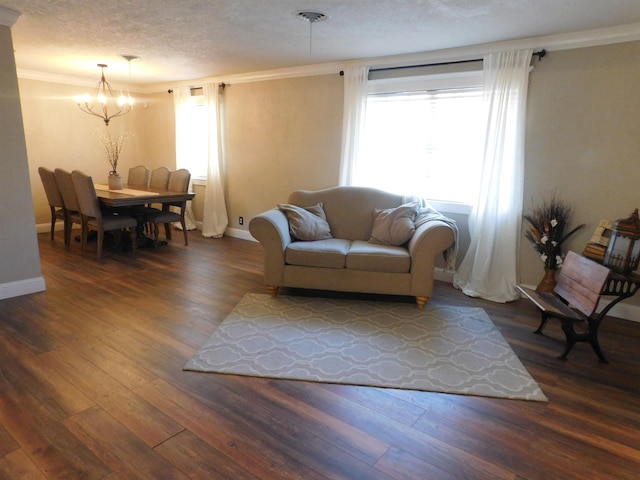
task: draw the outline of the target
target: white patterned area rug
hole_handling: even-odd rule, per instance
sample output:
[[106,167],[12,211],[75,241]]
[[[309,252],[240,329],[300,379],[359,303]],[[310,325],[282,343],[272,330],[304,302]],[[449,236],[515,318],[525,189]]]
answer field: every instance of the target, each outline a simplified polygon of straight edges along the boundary
[[186,370],[332,383],[370,386],[540,401],[547,401],[546,396],[524,367],[482,308],[428,306],[420,311],[416,305],[369,301],[282,296],[274,297],[264,294],[247,294],[227,317],[185,367]]

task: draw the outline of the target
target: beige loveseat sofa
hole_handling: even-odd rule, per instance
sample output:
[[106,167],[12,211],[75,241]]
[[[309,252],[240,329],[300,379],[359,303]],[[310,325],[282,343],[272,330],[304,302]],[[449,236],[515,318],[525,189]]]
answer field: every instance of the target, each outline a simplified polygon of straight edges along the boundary
[[[264,280],[270,293],[275,296],[279,287],[415,296],[420,309],[426,304],[432,295],[435,263],[439,255],[448,253],[450,261],[455,248],[457,230],[453,221],[418,203],[413,207],[405,197],[365,187],[334,187],[318,191],[295,191],[289,197],[288,202],[254,217],[249,224],[250,233],[264,246]],[[296,224],[297,217],[312,218],[311,236]]]

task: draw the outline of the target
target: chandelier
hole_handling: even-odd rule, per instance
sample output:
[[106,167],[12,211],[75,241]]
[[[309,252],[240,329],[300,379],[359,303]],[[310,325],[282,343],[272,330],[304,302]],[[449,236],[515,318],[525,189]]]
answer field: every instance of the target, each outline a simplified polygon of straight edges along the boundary
[[[88,114],[99,117],[104,121],[107,127],[111,119],[117,117],[122,116],[130,112],[133,106],[134,100],[128,92],[125,94],[121,92],[117,95],[105,78],[104,71],[107,66],[105,63],[96,65],[101,68],[101,79],[97,85],[93,96],[86,94],[77,96],[75,100],[80,110]],[[130,70],[130,60],[138,58],[134,56],[123,56],[129,63]]]

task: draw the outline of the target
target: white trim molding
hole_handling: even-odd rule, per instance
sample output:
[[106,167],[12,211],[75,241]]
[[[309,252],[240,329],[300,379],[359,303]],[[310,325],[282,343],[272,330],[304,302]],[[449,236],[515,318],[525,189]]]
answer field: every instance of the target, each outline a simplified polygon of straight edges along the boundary
[[[626,303],[623,301],[614,306],[606,315],[609,316],[640,323],[640,306]],[[610,303],[614,300],[614,297],[608,296],[602,296],[598,305],[596,312],[599,313]],[[528,288],[535,289],[537,285],[523,285]]]
[[[636,41],[640,41],[640,23],[615,27],[528,38],[462,47],[398,55],[357,59],[349,61],[325,63],[223,76],[207,77],[176,82],[152,83],[145,85],[132,85],[128,87],[136,92],[148,94],[163,92],[184,85],[191,86],[222,82],[233,84],[309,76],[335,74],[350,66],[367,66],[371,68],[382,68],[430,63],[455,61],[481,58],[486,54],[507,50],[529,48],[555,51]],[[30,79],[75,85],[85,85],[89,81],[85,78],[81,78],[30,71],[18,69],[18,77]],[[0,7],[0,24],[2,21],[2,7]],[[13,12],[7,9],[3,10]]]
[[11,298],[34,293],[41,292],[46,290],[46,284],[44,278],[41,276],[34,278],[0,284],[0,300]]
[[[177,82],[159,83],[144,85],[130,85],[129,88],[137,93],[151,94],[166,91],[185,84],[191,86],[222,82],[233,84],[308,76],[335,74],[351,66],[367,66],[371,68],[382,68],[418,64],[475,59],[489,53],[513,49],[534,48],[555,51],[636,41],[640,40],[640,23],[621,26],[562,34],[535,37],[463,47],[381,57],[374,57],[341,62],[307,65],[303,66],[215,77],[209,77]],[[73,77],[18,69],[17,73],[19,78],[38,80],[81,86],[95,85],[86,78]],[[19,17],[18,13],[0,6],[0,24],[11,21],[10,13]]]
[[[640,323],[640,306],[628,304],[621,302],[612,308],[608,315],[609,316]],[[434,279],[440,281],[452,284],[455,271],[448,271],[437,266],[434,271]],[[235,228],[227,228],[224,234],[231,237],[238,238],[255,242],[256,241],[247,230],[243,230]],[[604,307],[610,303],[606,296],[601,299],[597,312],[601,312]],[[535,288],[535,285],[528,285],[529,288]]]
[[[608,312],[607,316],[613,317],[640,323],[640,306],[626,303],[624,301],[617,304]],[[456,272],[446,271],[441,268],[436,268],[434,272],[434,279],[440,281],[449,283],[453,283],[453,277]],[[602,311],[612,300],[607,299],[613,297],[602,296],[597,309],[598,313]],[[526,287],[535,289],[536,285],[525,285]]]
[[[40,224],[36,224],[36,232],[37,234],[46,233],[50,232],[50,223],[38,223]],[[62,231],[64,228],[63,222],[61,221],[56,222],[56,223],[54,231]]]
[[21,13],[15,11],[4,7],[0,6],[0,25],[6,26],[10,28],[14,25],[18,18],[20,17]]
[[[627,304],[622,301],[614,306],[606,315],[609,316],[640,323],[640,306],[637,305]],[[598,313],[602,311],[611,301],[607,300],[607,296],[601,298],[597,311]]]
[[[636,41],[640,40],[640,23],[621,26],[562,34],[535,37],[470,46],[390,56],[365,58],[349,61],[310,65],[257,72],[251,72],[221,77],[212,77],[189,81],[189,85],[196,83],[208,83],[223,82],[233,84],[307,76],[331,74],[352,66],[367,66],[371,68],[382,68],[430,63],[466,60],[480,58],[487,54],[508,50],[529,48],[555,51]],[[145,93],[152,93],[166,90],[183,84],[186,82],[174,82],[167,84],[146,86]]]
[[235,228],[227,228],[224,234],[229,236],[231,237],[238,238],[255,242],[257,242],[257,240],[252,236],[248,230],[244,230]]

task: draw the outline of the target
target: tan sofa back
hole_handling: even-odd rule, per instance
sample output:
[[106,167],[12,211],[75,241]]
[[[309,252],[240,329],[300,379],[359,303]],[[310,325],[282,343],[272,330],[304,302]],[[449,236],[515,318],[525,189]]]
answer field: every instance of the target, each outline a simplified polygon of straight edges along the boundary
[[373,229],[374,209],[381,209],[394,208],[403,204],[405,197],[371,188],[346,186],[340,186],[317,191],[309,191],[299,190],[290,194],[288,202],[301,207],[311,206],[322,203],[333,237],[351,240],[368,240]]

